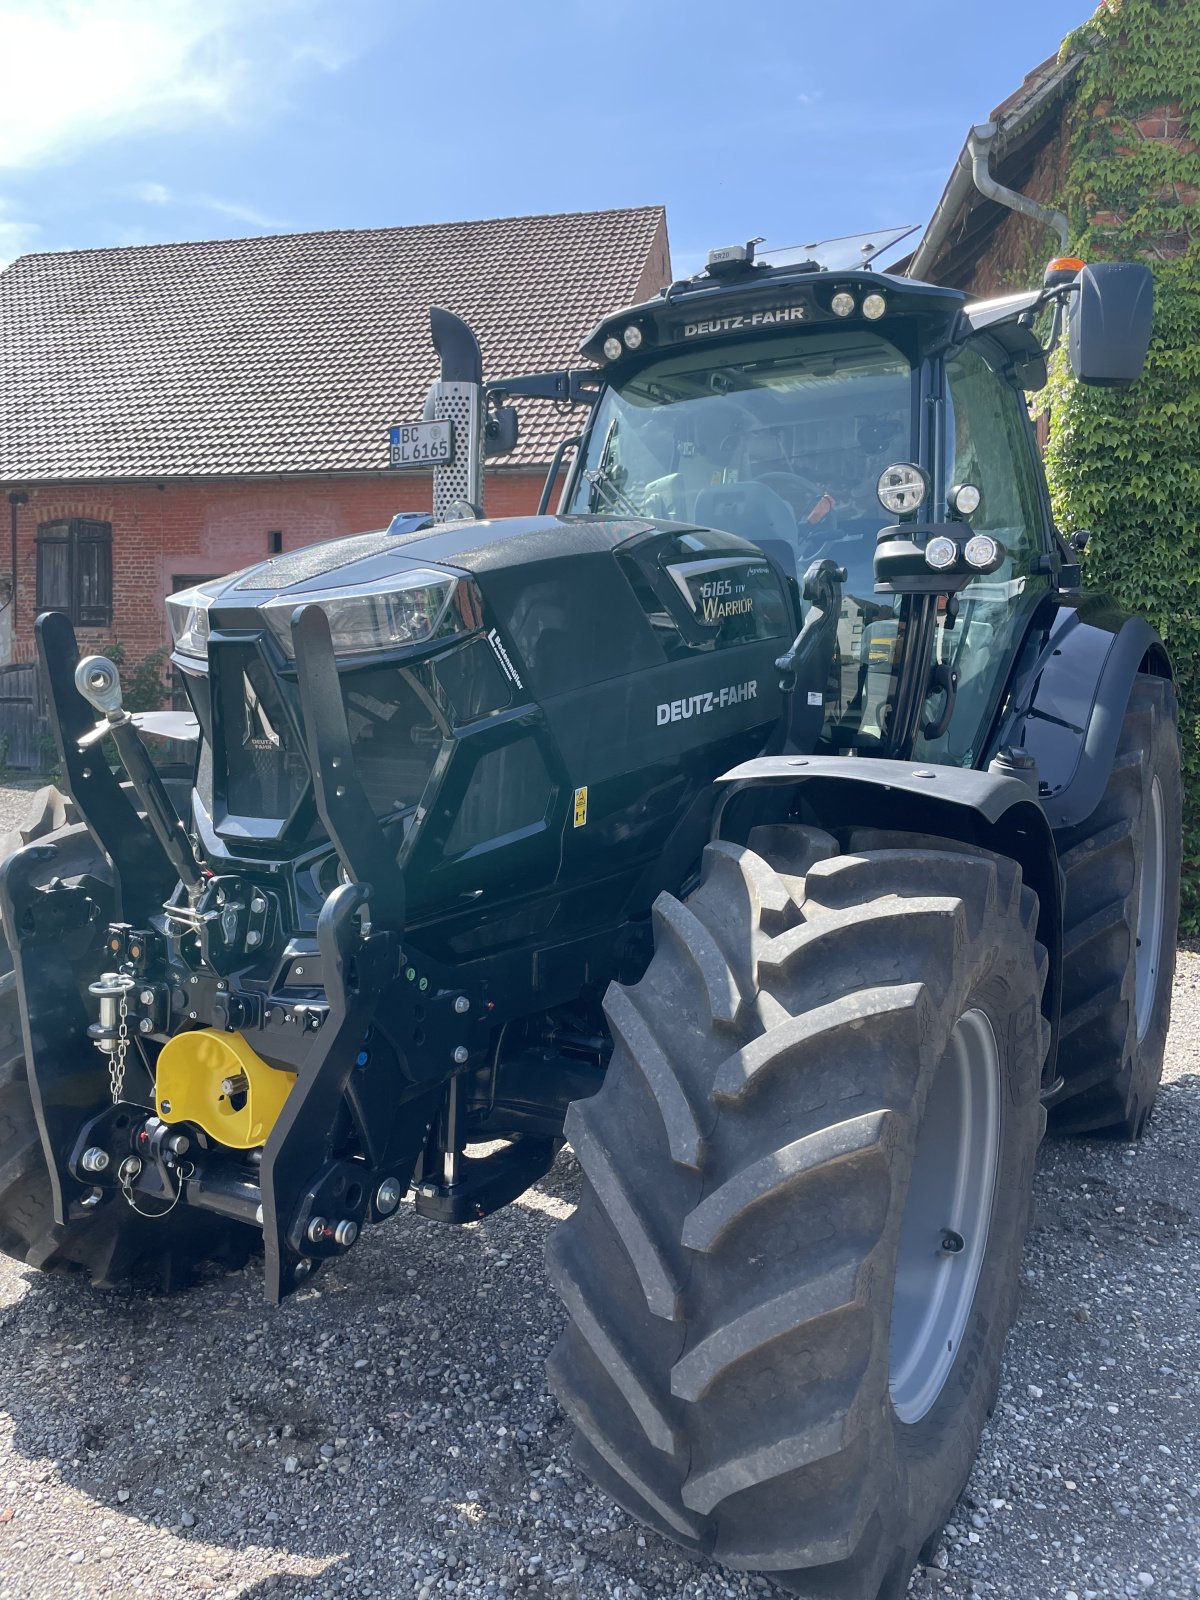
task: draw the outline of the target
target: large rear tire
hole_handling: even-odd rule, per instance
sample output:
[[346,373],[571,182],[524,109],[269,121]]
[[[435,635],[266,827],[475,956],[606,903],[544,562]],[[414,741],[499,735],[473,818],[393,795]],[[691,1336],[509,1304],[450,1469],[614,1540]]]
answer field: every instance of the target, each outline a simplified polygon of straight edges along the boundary
[[1064,939],[1062,1019],[1058,1055],[1059,1089],[1049,1102],[1053,1130],[1072,1133],[1104,1132],[1126,1139],[1140,1138],[1150,1118],[1160,1082],[1169,1020],[1179,916],[1182,800],[1177,700],[1171,682],[1141,675],[1135,681],[1121,729],[1116,759],[1101,802],[1086,822],[1058,837],[1064,880]]
[[616,1048],[601,1092],[571,1108],[566,1126],[586,1177],[579,1209],[551,1238],[548,1269],[570,1317],[548,1366],[552,1385],[576,1427],[576,1456],[595,1481],[630,1511],[675,1541],[736,1568],[765,1571],[792,1593],[864,1600],[901,1594],[920,1551],[940,1530],[967,1478],[997,1386],[1005,1336],[1014,1314],[1036,1149],[1045,1123],[1038,1090],[1049,1035],[1039,1008],[1047,961],[1035,938],[1037,904],[1012,861],[954,848],[867,848],[842,855],[830,835],[792,826],[756,829],[748,847],[709,845],[702,884],[685,905],[666,895],[655,906],[657,952],[640,984],[610,989],[606,1004]]
[[[54,1222],[50,1183],[29,1088],[18,993],[5,929],[0,931],[0,1252],[36,1269],[84,1268],[98,1287],[109,1287],[142,1277],[164,1290],[180,1286],[199,1262],[208,1258],[230,1268],[244,1263],[257,1239],[254,1231],[234,1222],[181,1208],[161,1220],[140,1216],[118,1195],[61,1226]],[[103,880],[111,876],[106,860],[75,815],[72,803],[52,787],[37,792],[27,822],[0,842],[0,861],[31,841],[54,845],[58,853],[45,874],[70,880],[86,873]]]

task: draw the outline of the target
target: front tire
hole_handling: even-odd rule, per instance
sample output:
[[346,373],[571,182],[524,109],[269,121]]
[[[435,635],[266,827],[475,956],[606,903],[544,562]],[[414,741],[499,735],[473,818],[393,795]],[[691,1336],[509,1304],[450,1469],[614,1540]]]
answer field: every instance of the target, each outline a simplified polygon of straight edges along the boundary
[[[709,845],[702,884],[685,905],[664,895],[655,906],[657,952],[639,985],[611,988],[606,1005],[616,1047],[601,1093],[572,1107],[566,1126],[586,1179],[578,1211],[551,1239],[548,1268],[570,1317],[548,1366],[552,1385],[576,1426],[576,1456],[596,1482],[635,1515],[676,1541],[737,1568],[766,1571],[791,1592],[859,1600],[901,1594],[919,1551],[940,1529],[967,1477],[997,1385],[1004,1340],[1013,1316],[1036,1150],[1045,1121],[1038,1093],[1048,1034],[1039,1009],[1046,960],[1035,938],[1037,902],[1011,861],[955,848],[869,848],[841,855],[832,836],[796,826],[756,829],[748,847]],[[938,1167],[966,1171],[978,1160],[991,1167],[984,1194],[969,1183],[961,1212]],[[918,1311],[960,1267],[972,1280],[942,1321]],[[928,1130],[956,1118],[960,1143]]]

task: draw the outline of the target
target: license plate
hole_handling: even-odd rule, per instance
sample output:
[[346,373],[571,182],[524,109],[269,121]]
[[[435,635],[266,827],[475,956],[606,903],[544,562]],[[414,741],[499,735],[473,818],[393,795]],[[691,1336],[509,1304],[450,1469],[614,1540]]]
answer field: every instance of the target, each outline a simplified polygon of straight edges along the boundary
[[453,462],[453,423],[446,421],[431,421],[414,424],[392,426],[390,430],[390,466],[397,467],[447,465]]

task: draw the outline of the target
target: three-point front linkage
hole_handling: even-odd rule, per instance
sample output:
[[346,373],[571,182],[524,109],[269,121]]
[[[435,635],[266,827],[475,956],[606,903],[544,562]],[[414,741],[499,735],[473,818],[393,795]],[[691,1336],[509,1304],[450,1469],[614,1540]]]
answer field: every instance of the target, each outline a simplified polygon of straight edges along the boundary
[[[113,880],[44,881],[53,846],[29,844],[0,868],[0,892],[18,974],[31,1086],[59,1223],[112,1199],[114,1186],[147,1217],[192,1205],[263,1230],[266,1296],[276,1301],[305,1279],[321,1260],[348,1250],[364,1226],[396,1211],[443,1103],[447,1073],[480,1057],[486,1040],[483,998],[403,950],[403,880],[355,773],[327,618],[312,606],[298,608],[292,627],[318,809],[346,879],[325,898],[313,937],[298,934],[277,863],[231,873],[204,867],[122,700],[117,668],[100,656],[79,661],[73,631],[61,614],[42,617],[37,628],[67,786],[113,866]],[[416,1035],[448,1071],[398,1095],[393,1041]],[[117,780],[99,747],[111,736],[129,785]],[[97,1074],[107,1070],[109,1094],[98,1091]]]

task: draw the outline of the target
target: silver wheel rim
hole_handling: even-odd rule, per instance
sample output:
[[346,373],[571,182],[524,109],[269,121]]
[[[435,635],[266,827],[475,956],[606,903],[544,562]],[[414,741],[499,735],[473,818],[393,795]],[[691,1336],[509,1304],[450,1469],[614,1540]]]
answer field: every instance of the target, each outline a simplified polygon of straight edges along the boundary
[[1137,1035],[1139,1041],[1144,1037],[1152,1020],[1161,955],[1163,912],[1165,893],[1165,865],[1163,849],[1163,800],[1160,781],[1156,776],[1152,782],[1146,819],[1136,933],[1135,1008]]
[[893,1408],[902,1423],[916,1423],[933,1407],[956,1360],[972,1306],[986,1249],[997,1179],[1000,1127],[1000,1076],[998,1051],[992,1024],[981,1010],[971,1009],[958,1020],[932,1084],[919,1133],[902,1223],[891,1318],[889,1384]]

